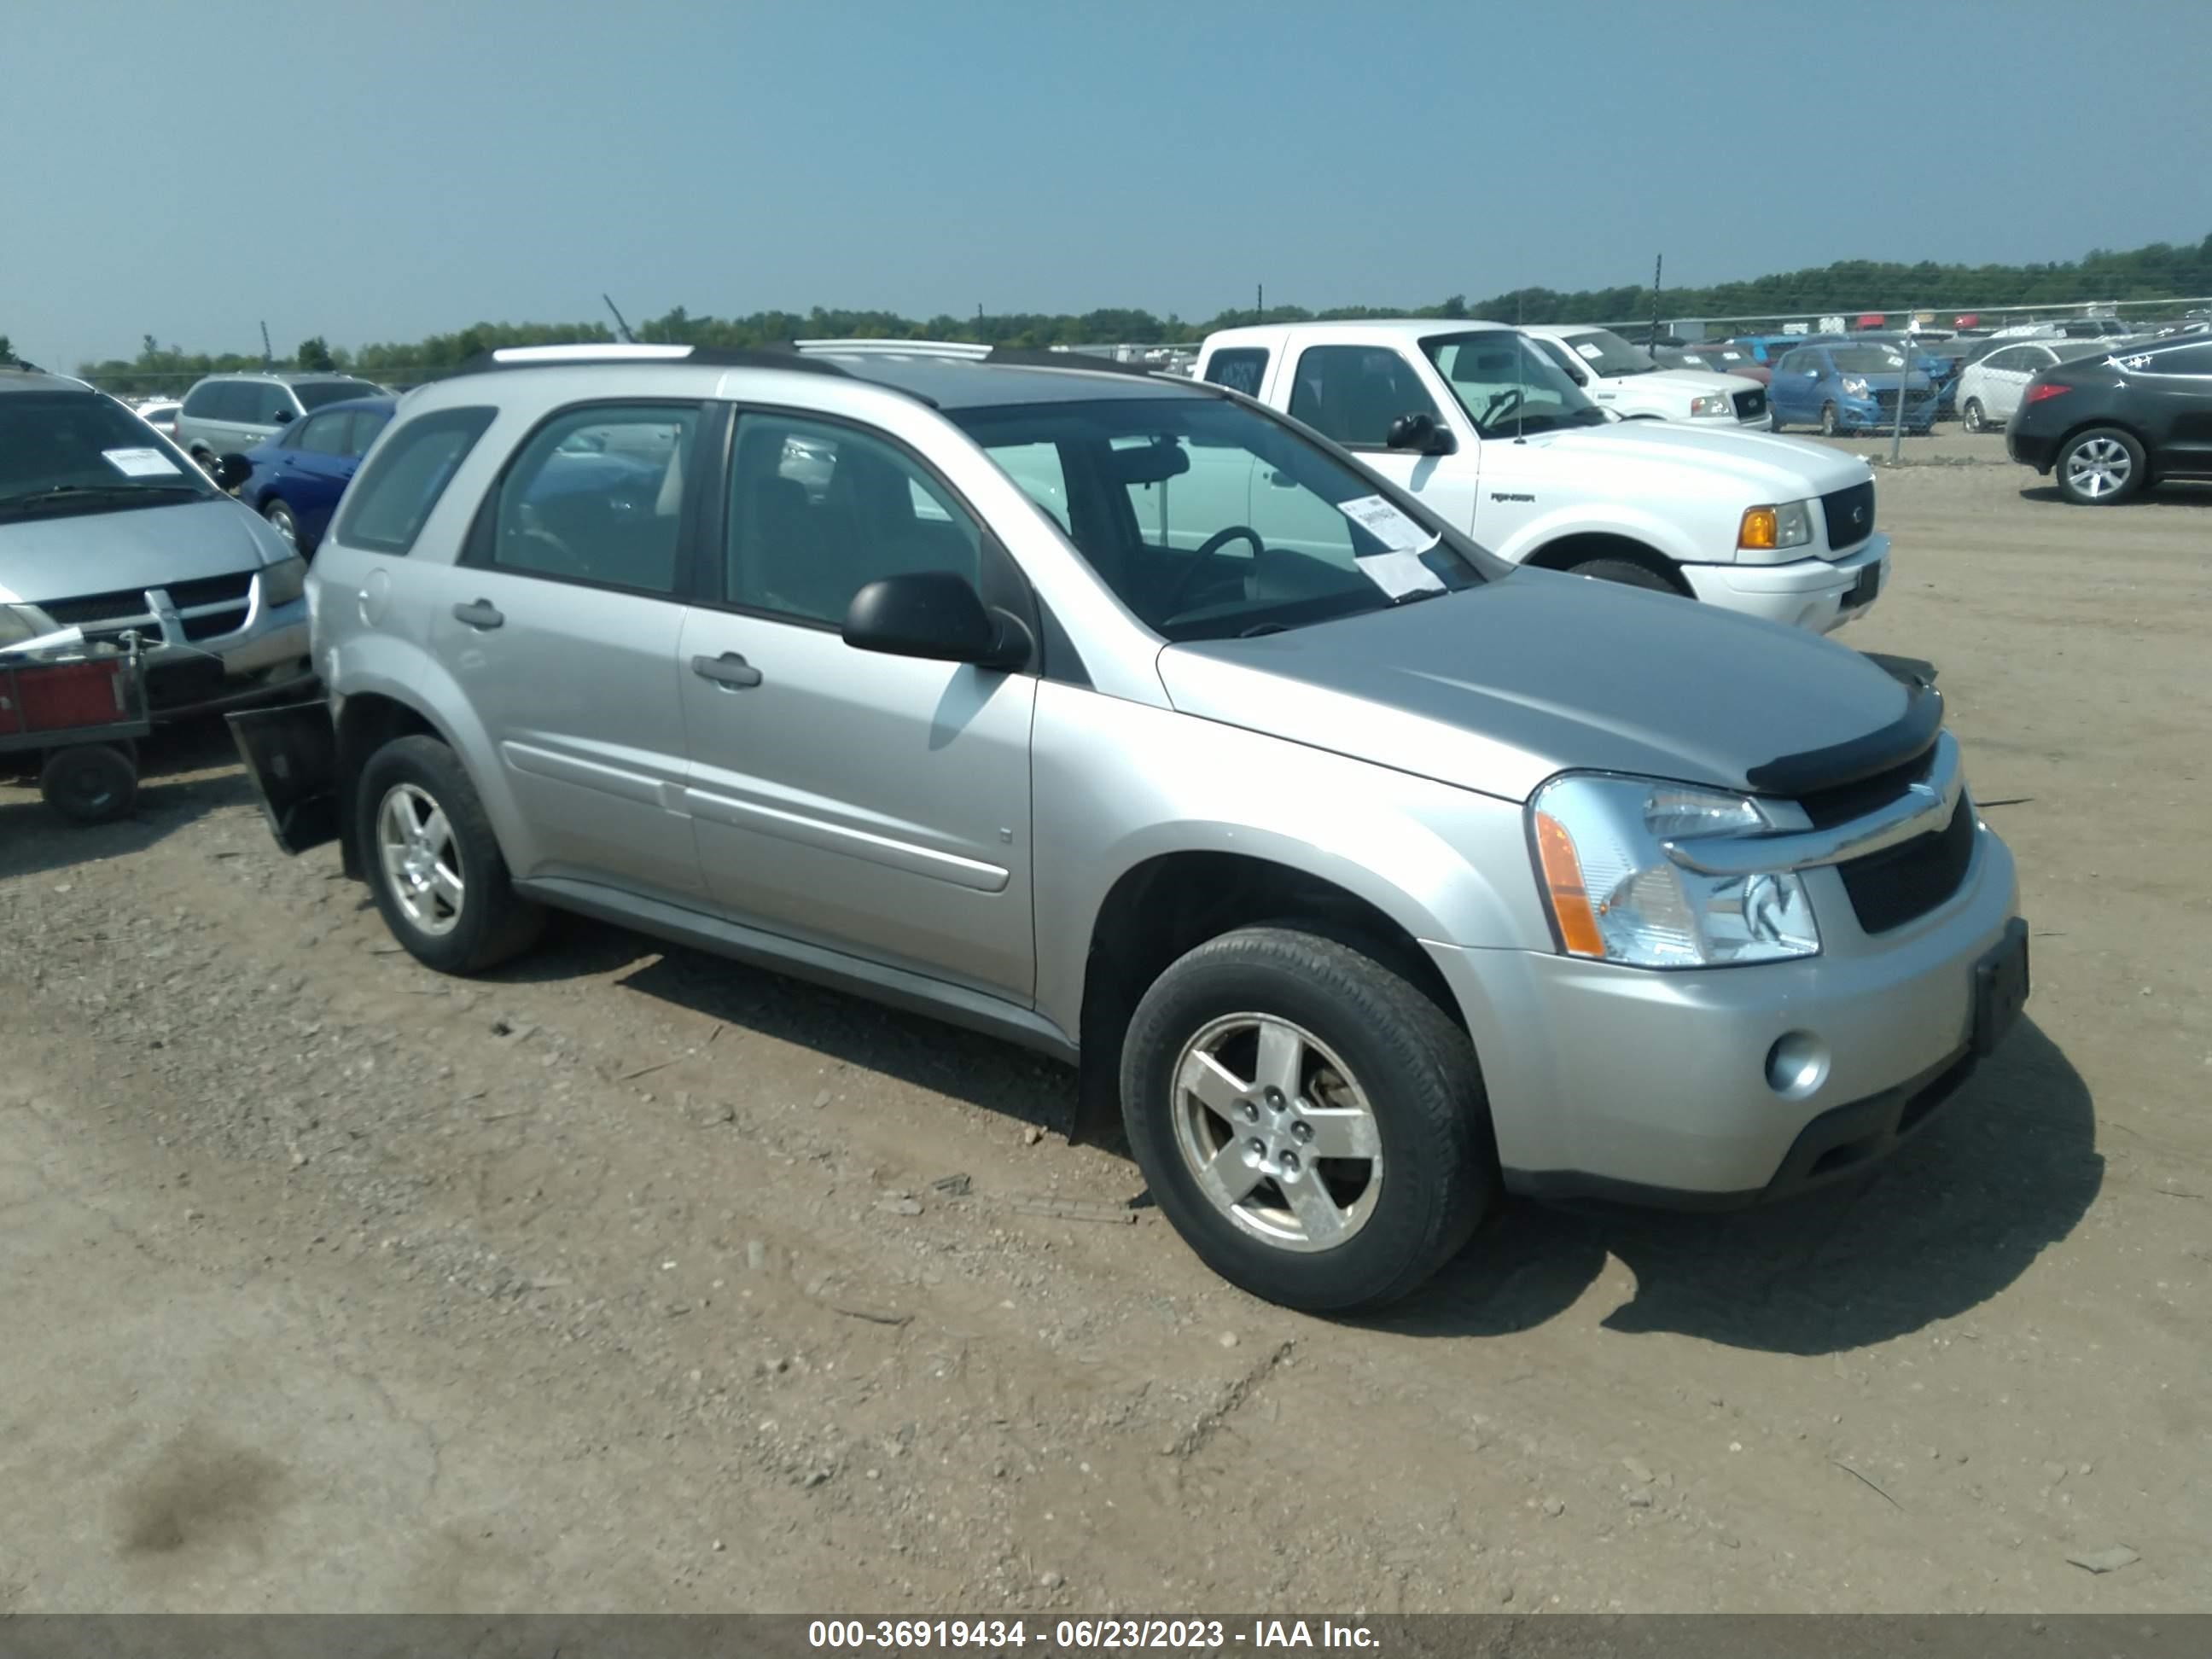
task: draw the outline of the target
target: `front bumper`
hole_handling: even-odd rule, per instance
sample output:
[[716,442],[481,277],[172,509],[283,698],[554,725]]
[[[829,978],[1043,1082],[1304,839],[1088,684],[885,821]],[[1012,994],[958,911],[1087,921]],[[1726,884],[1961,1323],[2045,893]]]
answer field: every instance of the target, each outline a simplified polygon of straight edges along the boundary
[[[1507,1186],[1539,1195],[1604,1195],[1675,1206],[1724,1207],[1788,1193],[1869,1165],[1905,1139],[1972,1068],[1978,966],[2012,936],[2019,906],[2012,856],[1996,836],[1981,828],[1966,878],[1953,900],[1924,919],[1873,939],[1855,932],[1838,882],[1830,902],[1814,892],[1828,947],[1818,957],[1790,963],[1668,974],[1522,951],[1425,946],[1457,997],[1477,1047]],[[1765,1060],[1775,1042],[1790,1033],[1810,1034],[1828,1056],[1817,1086],[1787,1098],[1769,1085]]]
[[1837,560],[1813,557],[1774,565],[1686,564],[1680,568],[1698,601],[1825,635],[1865,614],[1890,582],[1890,541],[1879,531]]
[[276,607],[264,607],[257,580],[246,621],[233,633],[189,643],[163,618],[164,643],[148,648],[145,658],[149,700],[156,719],[175,719],[251,705],[265,700],[303,694],[315,681],[309,659],[309,620],[304,598]]

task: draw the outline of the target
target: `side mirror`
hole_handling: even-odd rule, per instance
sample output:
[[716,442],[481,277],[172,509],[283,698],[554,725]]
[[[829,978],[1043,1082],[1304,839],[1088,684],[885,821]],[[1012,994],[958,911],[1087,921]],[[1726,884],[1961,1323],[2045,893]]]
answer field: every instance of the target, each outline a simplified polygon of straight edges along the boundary
[[1587,387],[1590,383],[1589,374],[1584,371],[1570,366],[1567,371],[1574,383],[1579,387]]
[[860,588],[851,601],[841,633],[845,644],[855,649],[927,659],[968,663],[988,668],[1011,669],[1025,665],[1033,647],[1026,629],[1010,617],[988,611],[972,583],[951,572],[913,572],[878,580]]
[[290,423],[295,417],[291,411],[284,410],[278,410],[273,412],[273,422],[280,427]]
[[217,459],[210,475],[217,487],[226,491],[233,490],[247,480],[252,471],[252,464],[246,455],[234,453],[222,455]]
[[1401,416],[1393,421],[1386,432],[1386,446],[1391,450],[1410,450],[1427,456],[1454,453],[1457,443],[1449,429],[1439,425],[1431,416],[1422,411]]

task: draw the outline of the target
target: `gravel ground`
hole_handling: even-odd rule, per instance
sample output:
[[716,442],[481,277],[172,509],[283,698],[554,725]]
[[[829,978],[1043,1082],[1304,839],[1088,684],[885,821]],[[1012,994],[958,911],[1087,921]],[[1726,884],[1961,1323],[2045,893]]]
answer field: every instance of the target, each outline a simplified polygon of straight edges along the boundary
[[2206,850],[2212,491],[2089,512],[2059,506],[1990,440],[1916,439],[1881,488],[1898,551],[1893,588],[1849,642],[1936,663],[1978,793],[2020,855],[2038,975],[2030,1018],[1914,1147],[1862,1187],[1733,1218],[1511,1209],[1421,1298],[1379,1322],[1329,1324],[1260,1305],[1209,1277],[1137,1195],[1134,1168],[1110,1150],[1066,1145],[1072,1077],[995,1042],[580,921],[489,981],[443,981],[400,954],[328,848],[294,861],[274,850],[217,728],[171,733],[132,823],[65,830],[19,786],[0,795],[0,1609],[1256,1609],[2185,1610],[2207,1605],[2212,1512],[2212,1130]]

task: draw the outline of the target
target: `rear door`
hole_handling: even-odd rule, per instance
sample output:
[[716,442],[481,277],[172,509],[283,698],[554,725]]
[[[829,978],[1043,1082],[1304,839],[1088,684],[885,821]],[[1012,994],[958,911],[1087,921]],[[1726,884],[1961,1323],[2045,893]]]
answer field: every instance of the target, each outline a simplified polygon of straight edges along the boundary
[[2212,476],[2212,341],[2123,357],[2131,383],[2147,404],[2144,423],[2154,448],[2152,472],[2185,472],[2193,476]]
[[[963,503],[921,459],[880,432],[794,413],[744,411],[738,422],[710,602],[691,611],[684,628],[679,678],[692,764],[688,797],[709,894],[730,918],[794,939],[1024,1002],[1034,994],[1029,750],[1036,682],[1031,674],[857,651],[843,643],[840,627],[854,592],[868,582],[906,571],[953,570],[976,582],[988,599],[1022,611],[1030,602],[1018,574]],[[829,472],[817,497],[781,471],[781,458],[796,447],[826,460]],[[1024,457],[1023,486],[1051,507],[1058,462]]]
[[517,449],[478,512],[461,562],[435,569],[445,587],[428,620],[432,648],[465,690],[535,841],[536,861],[518,877],[561,877],[696,904],[702,888],[694,841],[682,799],[687,769],[677,659],[696,558],[693,480],[705,412],[698,404],[617,401],[574,405],[550,416]]

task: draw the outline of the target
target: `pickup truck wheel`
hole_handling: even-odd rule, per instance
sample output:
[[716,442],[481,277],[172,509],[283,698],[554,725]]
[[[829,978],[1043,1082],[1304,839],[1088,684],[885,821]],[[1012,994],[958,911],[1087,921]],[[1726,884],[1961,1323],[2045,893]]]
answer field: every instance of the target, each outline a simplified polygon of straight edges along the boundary
[[1416,1289],[1461,1248],[1494,1200],[1498,1179],[1476,1057],[1464,1032],[1418,988],[1352,944],[1288,927],[1241,928],[1196,947],[1167,969],[1141,999],[1125,1039],[1120,1089],[1129,1142],[1158,1207],[1196,1253],[1219,1275],[1260,1297],[1304,1311],[1343,1313],[1385,1304]]
[[1567,573],[1657,592],[1687,597],[1686,588],[1651,567],[1625,558],[1601,556],[1589,559],[1569,568]]
[[1838,410],[1832,402],[1823,403],[1819,416],[1819,431],[1824,436],[1832,437],[1838,434]]
[[1971,434],[1980,434],[1988,429],[1984,409],[1978,398],[1968,398],[1961,412],[1962,423],[1966,431]]
[[514,893],[507,866],[481,800],[453,751],[434,738],[412,734],[388,742],[368,759],[356,787],[358,842],[376,903],[393,936],[418,962],[445,973],[471,974],[492,967],[528,948],[543,928],[544,911]]
[[2071,439],[2058,456],[2055,471],[2061,494],[2071,503],[2085,505],[2112,505],[2132,497],[2142,486],[2146,467],[2143,449],[2132,435],[2117,428],[2087,429]]

